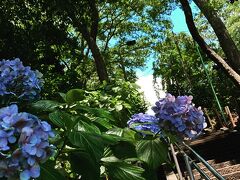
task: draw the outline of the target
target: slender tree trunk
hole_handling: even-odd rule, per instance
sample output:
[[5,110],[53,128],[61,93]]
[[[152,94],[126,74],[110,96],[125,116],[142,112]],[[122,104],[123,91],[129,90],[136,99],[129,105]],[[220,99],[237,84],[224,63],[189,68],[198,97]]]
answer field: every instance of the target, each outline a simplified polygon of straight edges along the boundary
[[107,81],[108,81],[108,75],[106,66],[103,58],[99,48],[97,45],[96,40],[94,40],[94,37],[91,37],[90,33],[87,28],[87,25],[82,23],[78,23],[78,27],[84,38],[86,40],[89,47],[92,53],[92,55],[94,59],[96,67],[97,72],[100,82]]
[[179,0],[180,4],[181,3],[185,16],[187,25],[191,34],[193,38],[198,44],[201,48],[203,52],[205,52],[210,59],[211,59],[221,67],[234,81],[235,82],[240,86],[240,75],[235,72],[226,62],[226,61],[213,50],[208,46],[204,40],[200,35],[197,29],[193,20],[193,17],[191,9],[189,5],[188,0]]
[[209,0],[193,0],[207,19],[214,31],[216,35],[227,59],[227,61],[235,71],[239,74],[240,72],[240,53],[236,45],[232,39],[229,33],[220,17],[217,14],[217,13],[211,5],[209,5]]
[[109,81],[107,70],[104,60],[96,41],[97,41],[98,26],[99,20],[99,14],[96,3],[96,0],[88,0],[88,4],[90,8],[91,12],[90,13],[90,19],[91,23],[86,23],[85,19],[80,19],[76,18],[76,14],[75,13],[73,13],[77,11],[73,5],[71,3],[68,7],[72,7],[67,9],[67,11],[69,15],[72,20],[74,25],[81,33],[84,39],[85,39],[94,59],[95,64],[97,72],[100,82],[107,81]]

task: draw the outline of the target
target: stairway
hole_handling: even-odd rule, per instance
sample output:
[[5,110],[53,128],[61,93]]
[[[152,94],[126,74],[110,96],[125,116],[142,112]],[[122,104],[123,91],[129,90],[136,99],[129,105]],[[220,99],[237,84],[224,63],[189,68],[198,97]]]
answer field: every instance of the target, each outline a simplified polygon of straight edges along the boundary
[[[190,146],[200,155],[213,167],[227,180],[240,180],[240,132],[227,132],[219,131],[207,136],[203,137],[194,141],[190,143]],[[217,179],[210,172],[203,164],[198,162],[199,167],[209,176],[211,180]],[[193,172],[194,177],[196,180],[205,179],[200,176],[199,172],[195,169],[194,168]],[[190,178],[185,178],[188,179]]]

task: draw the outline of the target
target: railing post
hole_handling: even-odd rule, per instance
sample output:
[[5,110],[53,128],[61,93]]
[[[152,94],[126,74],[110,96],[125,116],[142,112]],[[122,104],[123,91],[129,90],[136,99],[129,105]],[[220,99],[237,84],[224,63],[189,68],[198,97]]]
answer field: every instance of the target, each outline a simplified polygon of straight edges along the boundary
[[192,163],[193,165],[197,170],[200,174],[201,176],[205,178],[205,180],[211,180],[199,166],[194,162]]
[[176,167],[179,177],[180,180],[183,180],[182,172],[181,172],[178,161],[176,156],[176,152],[175,151],[172,143],[170,143],[170,147],[173,157]]
[[184,159],[187,169],[190,179],[191,180],[195,180],[195,179],[192,172],[191,166],[189,160],[189,159],[186,153],[184,153]]
[[199,160],[203,163],[212,174],[220,180],[225,180],[223,176],[216,171],[210,164],[206,161],[197,153],[189,146],[183,142],[182,142],[184,146],[188,148],[197,158]]

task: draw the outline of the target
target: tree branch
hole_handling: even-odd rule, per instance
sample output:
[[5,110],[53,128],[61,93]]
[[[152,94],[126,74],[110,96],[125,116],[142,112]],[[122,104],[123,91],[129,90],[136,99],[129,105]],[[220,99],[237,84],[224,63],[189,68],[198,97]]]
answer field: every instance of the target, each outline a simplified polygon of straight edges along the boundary
[[239,85],[240,85],[240,76],[227,64],[225,60],[212,49],[208,46],[204,40],[200,35],[197,29],[193,20],[193,17],[191,9],[189,5],[188,0],[179,0],[180,4],[181,3],[183,11],[184,11],[186,22],[190,32],[193,38],[198,44],[202,50],[202,51],[206,53],[209,58],[211,59],[226,71],[229,76]]
[[88,0],[89,5],[91,10],[91,28],[90,33],[92,38],[96,41],[96,39],[98,32],[99,15],[99,13],[97,8],[96,1],[94,0]]

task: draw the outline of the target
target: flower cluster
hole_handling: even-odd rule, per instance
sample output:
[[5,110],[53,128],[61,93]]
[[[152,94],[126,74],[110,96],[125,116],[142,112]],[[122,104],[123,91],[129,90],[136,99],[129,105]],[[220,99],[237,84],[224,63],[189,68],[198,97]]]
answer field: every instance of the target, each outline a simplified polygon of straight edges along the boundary
[[155,116],[158,118],[160,126],[164,128],[166,130],[174,133],[180,136],[192,139],[193,138],[200,134],[202,130],[206,127],[205,117],[203,115],[201,108],[196,108],[193,104],[192,106],[192,101],[193,97],[191,96],[179,96],[176,98],[170,94],[166,94],[166,98],[162,99],[159,100],[153,108],[152,108],[155,113]]
[[54,137],[54,133],[52,132],[51,127],[48,123],[39,119],[35,116],[31,114],[23,112],[18,114],[18,106],[14,104],[0,109],[0,178],[4,177],[9,178],[16,179],[27,180],[31,178],[36,178],[40,176],[40,168],[39,164],[45,161],[53,154],[54,148],[48,141],[49,137]]
[[146,131],[146,132],[150,131],[150,132],[155,134],[159,132],[160,130],[160,128],[158,124],[158,119],[156,117],[146,114],[140,113],[132,116],[130,120],[127,122],[128,126],[138,131]]
[[[161,99],[155,104],[157,106],[152,107],[153,111],[155,112],[155,116],[151,116],[142,114],[137,114],[133,116],[128,122],[129,127],[133,128],[136,130],[147,130],[151,132],[155,133],[161,129],[165,131],[170,132],[174,134],[183,139],[183,138],[192,139],[198,136],[207,125],[205,121],[205,118],[202,111],[200,107],[196,108],[192,103],[193,96],[179,96],[176,98],[170,94],[167,94],[165,98]],[[131,125],[135,122],[135,126]]]
[[34,99],[37,97],[41,89],[43,80],[41,79],[42,75],[39,71],[34,71],[28,66],[24,67],[20,59],[17,58],[13,60],[4,60],[0,61],[0,94],[1,96],[6,95],[13,95],[21,99],[29,100]]

